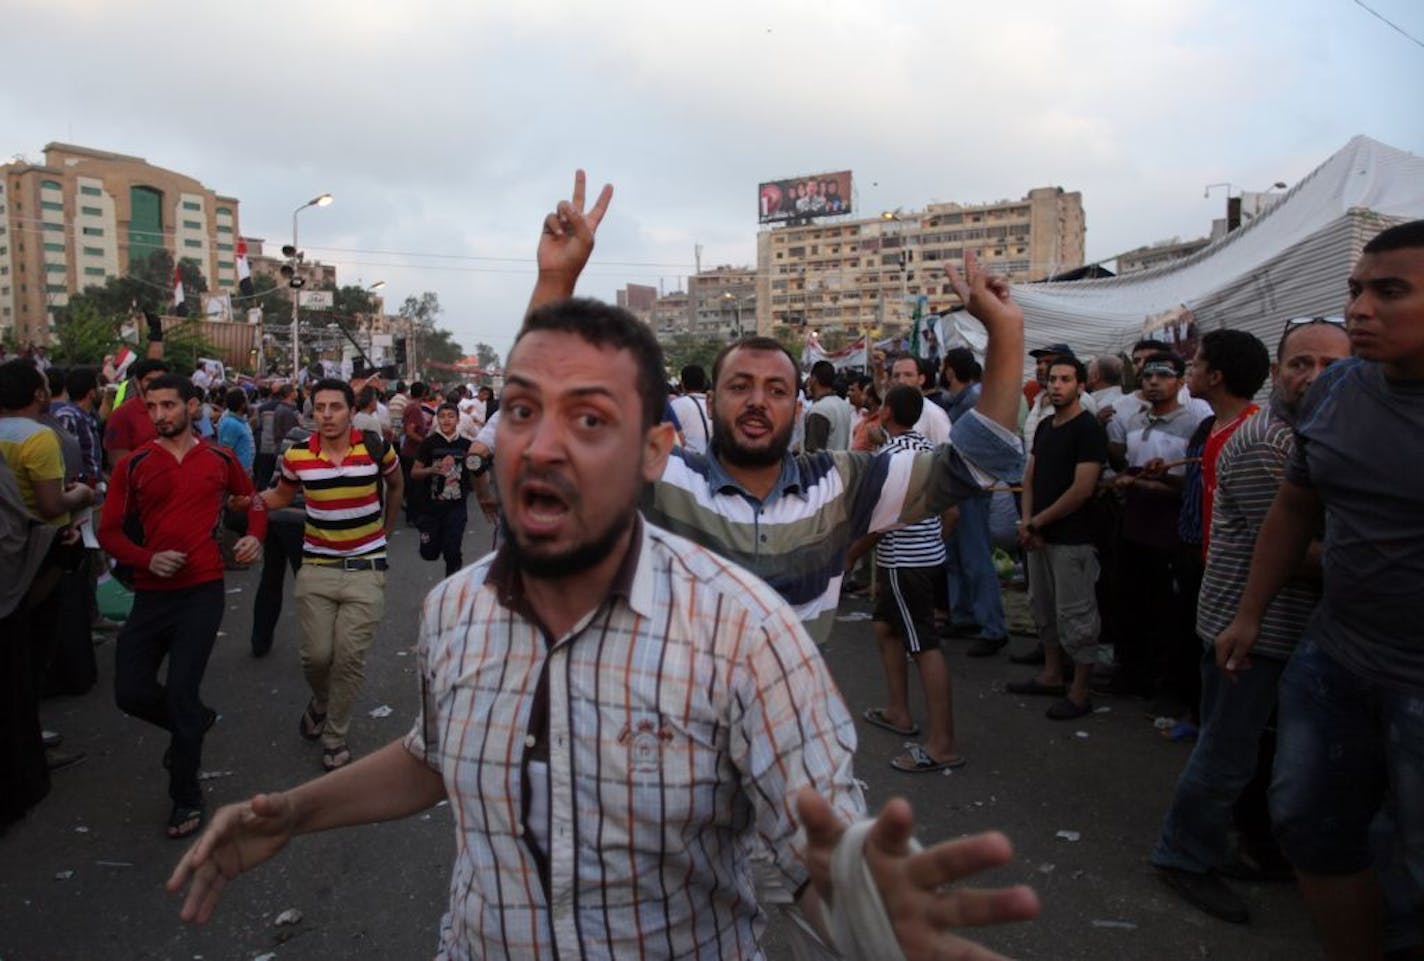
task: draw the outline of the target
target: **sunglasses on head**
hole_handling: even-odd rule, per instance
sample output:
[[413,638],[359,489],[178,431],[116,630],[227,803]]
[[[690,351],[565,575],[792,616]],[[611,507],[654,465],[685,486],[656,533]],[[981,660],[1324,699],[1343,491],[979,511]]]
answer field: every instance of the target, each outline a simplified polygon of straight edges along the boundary
[[1285,323],[1285,330],[1288,331],[1297,327],[1318,324],[1327,324],[1341,327],[1345,327],[1347,323],[1345,317],[1336,315],[1334,316],[1305,316],[1288,319]]

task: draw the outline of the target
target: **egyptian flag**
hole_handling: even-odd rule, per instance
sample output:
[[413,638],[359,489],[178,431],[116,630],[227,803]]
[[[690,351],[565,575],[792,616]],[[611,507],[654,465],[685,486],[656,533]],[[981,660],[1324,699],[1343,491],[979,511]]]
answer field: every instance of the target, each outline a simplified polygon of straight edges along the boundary
[[123,346],[114,358],[116,379],[119,381],[126,379],[129,366],[133,363],[137,356],[129,347]]
[[186,318],[188,311],[185,301],[183,284],[179,267],[175,263],[175,268],[173,280],[173,315]]
[[254,289],[247,258],[247,246],[244,238],[240,238],[236,246],[236,258],[240,295],[244,297],[254,297]]

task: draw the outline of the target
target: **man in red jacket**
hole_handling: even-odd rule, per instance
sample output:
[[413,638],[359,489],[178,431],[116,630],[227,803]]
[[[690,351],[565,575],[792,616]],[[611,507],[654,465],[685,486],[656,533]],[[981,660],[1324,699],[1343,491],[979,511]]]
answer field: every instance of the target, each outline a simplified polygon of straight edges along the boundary
[[[224,610],[223,563],[216,535],[227,497],[249,498],[248,533],[235,544],[234,555],[244,564],[255,559],[266,530],[265,504],[253,494],[252,482],[230,450],[196,437],[191,422],[197,411],[197,390],[184,378],[165,373],[150,384],[142,397],[158,436],[127,454],[114,468],[99,530],[100,545],[119,562],[134,568],[135,597],[132,613],[117,637],[115,696],[122,711],[170,731],[171,741],[164,758],[173,805],[167,829],[169,837],[184,838],[201,827],[205,809],[198,777],[203,737],[217,715],[200,700],[200,685]],[[169,662],[165,684],[158,682],[158,671],[165,656]]]

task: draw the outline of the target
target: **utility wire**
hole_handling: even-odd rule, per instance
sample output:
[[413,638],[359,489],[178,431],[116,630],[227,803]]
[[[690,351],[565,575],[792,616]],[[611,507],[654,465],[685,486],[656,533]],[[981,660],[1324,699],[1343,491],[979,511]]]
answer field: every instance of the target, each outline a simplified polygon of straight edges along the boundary
[[1367,5],[1361,0],[1354,0],[1354,3],[1387,25],[1413,43],[1424,49],[1424,42],[1412,35],[1403,28],[1385,17],[1381,14]]

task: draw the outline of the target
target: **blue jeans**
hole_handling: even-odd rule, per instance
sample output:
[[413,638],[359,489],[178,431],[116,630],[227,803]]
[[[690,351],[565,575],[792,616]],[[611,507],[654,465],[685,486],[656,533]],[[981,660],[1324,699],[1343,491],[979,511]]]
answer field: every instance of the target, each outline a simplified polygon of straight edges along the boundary
[[1308,629],[1281,679],[1277,758],[1270,798],[1272,815],[1284,854],[1300,871],[1320,875],[1347,875],[1367,870],[1377,861],[1370,842],[1370,826],[1388,795],[1392,795],[1398,851],[1417,890],[1424,890],[1424,691],[1404,691],[1375,684],[1346,669],[1315,644]]
[[1277,685],[1287,662],[1258,656],[1252,659],[1252,669],[1239,673],[1234,684],[1216,668],[1214,650],[1208,646],[1201,662],[1201,724],[1196,744],[1177,783],[1175,794],[1150,861],[1155,865],[1205,874],[1229,860],[1233,806],[1256,774],[1261,740],[1277,703]]
[[997,573],[993,564],[990,531],[990,513],[991,495],[986,493],[967,498],[959,503],[959,520],[953,533],[946,543],[949,605],[952,623],[961,624],[973,623],[981,627],[980,636],[994,639],[1006,637],[1007,629]]

